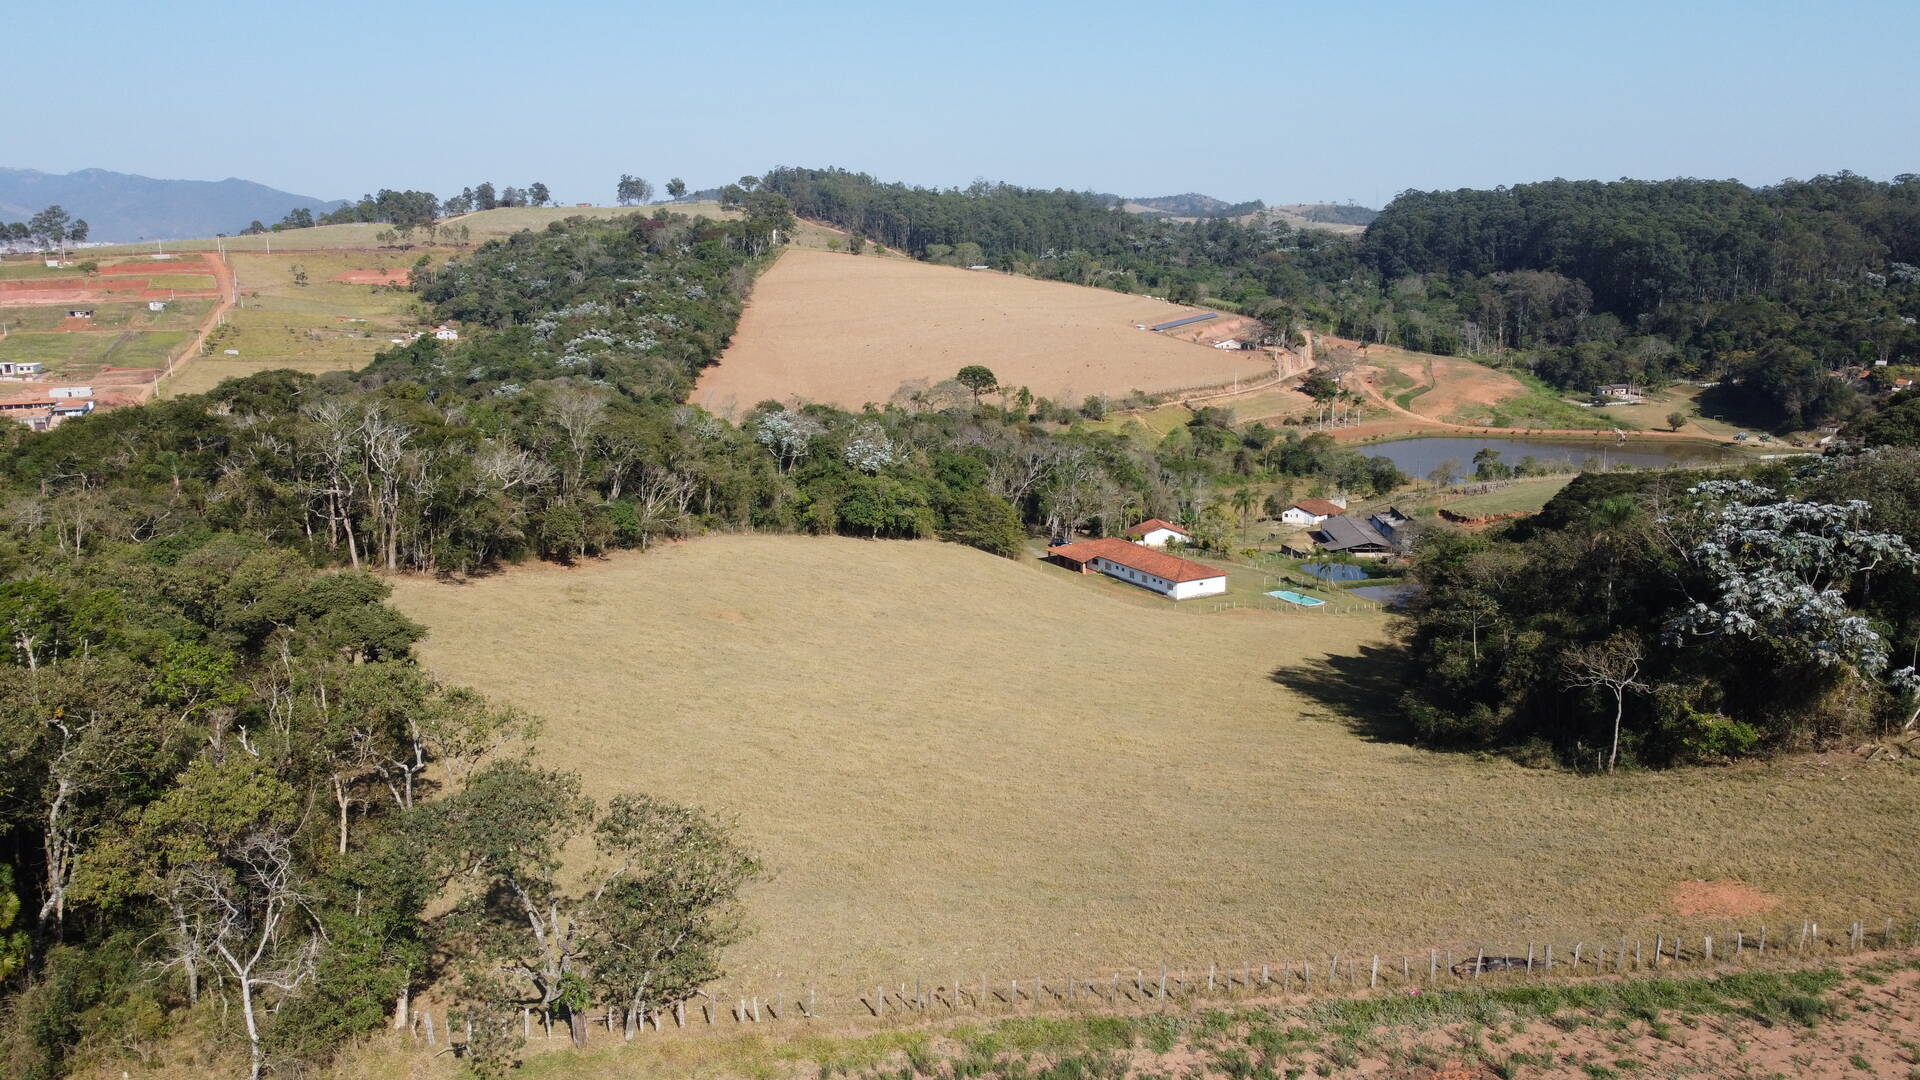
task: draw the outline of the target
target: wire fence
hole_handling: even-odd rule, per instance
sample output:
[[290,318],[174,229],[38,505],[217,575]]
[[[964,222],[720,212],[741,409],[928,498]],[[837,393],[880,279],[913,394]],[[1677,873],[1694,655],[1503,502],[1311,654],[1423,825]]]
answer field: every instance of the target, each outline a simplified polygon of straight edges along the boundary
[[[1728,973],[1759,965],[1820,963],[1863,953],[1920,947],[1920,925],[1904,916],[1826,924],[1811,920],[1726,926],[1720,933],[1604,932],[1584,938],[1531,939],[1411,952],[1327,952],[1311,958],[1098,968],[1094,974],[981,972],[876,982],[858,991],[825,995],[802,981],[783,989],[707,990],[673,1003],[644,1003],[632,1018],[612,1007],[583,1013],[588,1028],[626,1038],[729,1029],[797,1027],[815,1021],[905,1025],[953,1017],[1012,1017],[1083,1011],[1142,1011],[1313,996],[1377,993],[1415,994],[1451,988],[1521,984],[1532,980],[1686,974],[1691,976]],[[408,1027],[417,1045],[461,1047],[444,1015],[438,1025],[430,1008],[411,1012]],[[524,1037],[567,1038],[570,1030],[553,1016],[528,1006],[518,1021]]]

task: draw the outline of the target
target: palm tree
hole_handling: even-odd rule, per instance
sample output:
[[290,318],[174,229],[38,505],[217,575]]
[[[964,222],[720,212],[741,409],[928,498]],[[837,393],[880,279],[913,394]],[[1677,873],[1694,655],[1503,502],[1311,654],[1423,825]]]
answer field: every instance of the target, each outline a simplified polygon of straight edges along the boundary
[[1230,498],[1230,502],[1240,519],[1243,533],[1243,545],[1248,542],[1247,534],[1249,525],[1250,512],[1256,503],[1256,497],[1249,487],[1243,485],[1233,492]]

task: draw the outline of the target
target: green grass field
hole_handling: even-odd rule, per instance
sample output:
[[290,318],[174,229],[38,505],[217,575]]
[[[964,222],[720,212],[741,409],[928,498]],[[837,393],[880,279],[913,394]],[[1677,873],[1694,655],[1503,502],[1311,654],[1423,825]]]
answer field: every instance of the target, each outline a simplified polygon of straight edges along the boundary
[[[1525,372],[1507,372],[1527,387],[1526,392],[1512,395],[1490,405],[1475,404],[1456,410],[1443,418],[1451,423],[1495,427],[1581,429],[1633,428],[1639,426],[1624,417],[1612,417],[1567,401],[1563,394]],[[1408,392],[1416,398],[1422,391]]]
[[429,670],[544,716],[541,758],[582,772],[597,797],[640,788],[737,817],[773,873],[748,896],[757,934],[736,950],[729,988],[741,993],[812,983],[824,991],[961,972],[1011,976],[1325,955],[1326,951],[1420,949],[1642,928],[1720,932],[1718,920],[1678,913],[1673,890],[1688,880],[1738,880],[1769,901],[1780,926],[1807,915],[1831,922],[1903,904],[1920,888],[1920,864],[1897,856],[1920,825],[1920,770],[1844,757],[1597,778],[1409,748],[1391,738],[1397,689],[1381,616],[1299,617],[1248,608],[1204,614],[1032,560],[1008,561],[949,544],[742,536],[699,540],[575,567],[530,566],[466,584],[400,579],[395,602],[431,629],[420,653]]
[[[129,303],[93,303],[91,326],[96,330],[119,329],[174,329],[197,328],[204,320],[214,301],[207,299],[171,300],[162,312],[151,312],[144,301]],[[60,303],[30,307],[12,307],[0,309],[0,327],[8,330],[43,331],[65,328],[66,312],[73,304]]]
[[[241,298],[210,342],[211,352],[182,365],[160,388],[161,397],[205,392],[227,379],[282,368],[315,373],[356,370],[366,365],[376,352],[392,347],[391,340],[418,330],[424,319],[415,294],[405,290],[329,280],[346,271],[406,268],[420,254],[316,251],[268,255],[243,253],[232,256]],[[428,255],[436,263],[444,262],[453,252],[437,249]],[[305,270],[308,284],[294,285],[294,267]],[[239,350],[239,356],[226,356],[228,348]]]
[[175,273],[177,274],[154,274],[148,278],[148,287],[154,289],[209,290],[217,288],[217,281],[213,276],[204,274]]

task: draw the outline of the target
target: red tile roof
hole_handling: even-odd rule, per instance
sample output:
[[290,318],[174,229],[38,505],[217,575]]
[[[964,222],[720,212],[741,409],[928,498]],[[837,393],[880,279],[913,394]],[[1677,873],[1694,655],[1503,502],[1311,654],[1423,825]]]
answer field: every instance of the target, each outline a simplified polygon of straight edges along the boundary
[[1128,530],[1127,535],[1131,537],[1138,538],[1158,529],[1166,529],[1177,533],[1183,536],[1191,536],[1186,530],[1174,524],[1161,519],[1155,518],[1142,522]]
[[1345,513],[1346,509],[1326,500],[1315,498],[1304,498],[1294,502],[1293,507],[1318,516],[1337,516]]
[[1100,558],[1175,583],[1225,576],[1225,571],[1174,556],[1118,538],[1105,538],[1085,541],[1047,548],[1049,553],[1082,564]]

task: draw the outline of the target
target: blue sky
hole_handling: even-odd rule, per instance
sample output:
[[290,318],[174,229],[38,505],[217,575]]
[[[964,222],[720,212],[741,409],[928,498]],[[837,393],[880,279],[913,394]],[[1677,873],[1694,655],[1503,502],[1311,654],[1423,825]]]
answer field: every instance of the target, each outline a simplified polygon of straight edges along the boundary
[[465,184],[546,182],[561,201],[609,201],[620,172],[709,186],[777,164],[838,165],[923,184],[963,184],[976,177],[1140,195],[1199,190],[1232,200],[1384,202],[1401,189],[1488,186],[1553,177],[1733,177],[1757,184],[1848,168],[1881,179],[1920,168],[1920,2],[1568,3],[950,3],[410,3],[125,3],[97,0],[84,5],[14,4],[7,21],[10,72],[0,111],[0,165],[63,171],[92,166],[165,177],[243,178],[330,199],[389,185],[453,193]]

